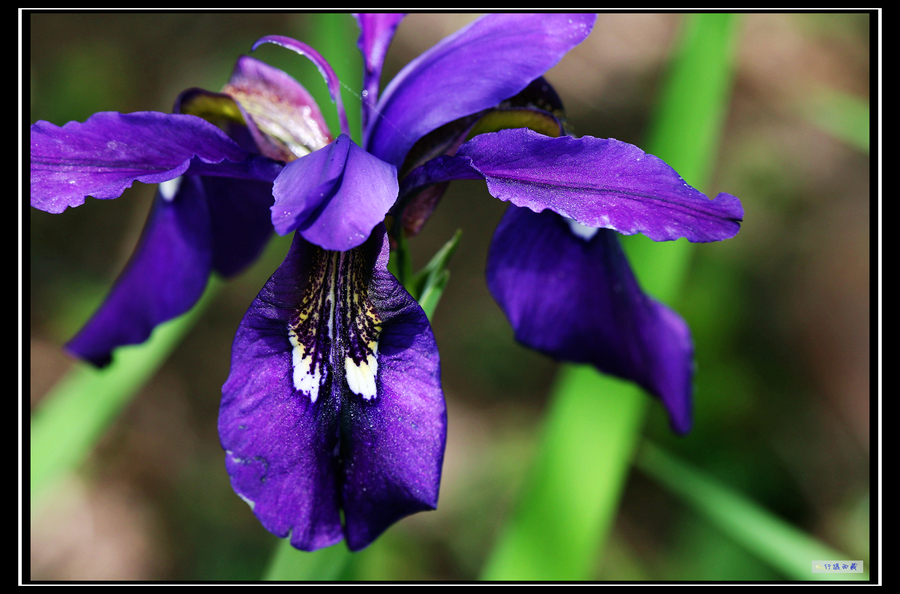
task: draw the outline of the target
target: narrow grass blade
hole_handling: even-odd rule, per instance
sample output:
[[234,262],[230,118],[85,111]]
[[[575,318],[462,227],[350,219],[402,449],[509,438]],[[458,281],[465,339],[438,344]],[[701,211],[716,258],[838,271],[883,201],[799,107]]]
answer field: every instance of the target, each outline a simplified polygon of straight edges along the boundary
[[553,405],[547,415],[541,442],[542,446],[517,510],[511,518],[481,576],[485,580],[564,580],[589,578],[599,548],[615,517],[633,451],[639,439],[647,401],[646,395],[633,385],[608,376],[601,376],[590,367],[566,367],[555,386]]
[[824,574],[811,572],[811,562],[815,560],[849,560],[848,556],[831,548],[772,514],[767,510],[697,469],[693,468],[652,444],[644,442],[636,459],[635,466],[669,490],[739,544],[790,579],[799,580],[868,580],[868,571],[860,574],[846,573]]

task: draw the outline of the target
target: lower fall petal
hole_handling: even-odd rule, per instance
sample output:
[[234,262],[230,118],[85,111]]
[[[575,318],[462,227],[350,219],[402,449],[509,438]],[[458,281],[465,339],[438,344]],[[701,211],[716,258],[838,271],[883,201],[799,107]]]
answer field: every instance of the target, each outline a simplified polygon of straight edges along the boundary
[[348,398],[344,410],[345,427],[341,453],[345,461],[343,501],[348,545],[351,550],[362,549],[394,522],[412,512],[436,509],[446,433],[446,411],[439,380],[440,368],[435,340],[424,312],[387,269],[387,248],[373,275],[371,289],[382,326],[378,347],[378,399]]
[[644,294],[637,282],[614,232],[604,229],[588,229],[549,211],[535,213],[525,208],[510,207],[496,230],[489,253],[487,279],[490,291],[511,322],[517,341],[561,361],[592,364],[601,371],[635,382],[662,401],[669,415],[671,427],[680,434],[690,431],[693,364],[693,347],[688,327],[676,313]]
[[183,176],[161,185],[138,245],[128,264],[98,310],[67,346],[69,352],[102,367],[110,362],[115,348],[146,341],[156,326],[189,311],[201,296],[212,271],[228,277],[240,272],[259,255],[272,233],[269,209],[271,202],[271,184],[257,181]]
[[351,550],[362,549],[392,523],[406,515],[436,506],[446,432],[445,406],[440,386],[438,353],[426,317],[419,307],[386,269],[388,253],[385,231],[381,227],[368,242],[349,252],[329,252],[296,235],[288,256],[247,311],[234,341],[231,372],[224,387],[218,427],[233,488],[250,505],[264,527],[280,537],[290,536],[293,547],[313,551],[345,538]]

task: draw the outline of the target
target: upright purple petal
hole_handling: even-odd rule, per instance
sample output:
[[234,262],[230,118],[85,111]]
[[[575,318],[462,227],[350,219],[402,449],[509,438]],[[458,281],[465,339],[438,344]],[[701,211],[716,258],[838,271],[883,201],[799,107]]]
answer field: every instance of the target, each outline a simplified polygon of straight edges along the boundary
[[98,310],[66,347],[70,352],[98,366],[104,366],[111,361],[113,350],[119,346],[143,343],[156,326],[188,311],[197,302],[207,283],[213,260],[209,210],[201,180],[197,178],[180,178],[177,192],[163,186],[158,192],[153,207],[138,245],[127,266]]
[[377,14],[366,13],[354,15],[360,29],[360,36],[358,40],[358,46],[364,60],[364,67],[362,101],[362,123],[364,130],[372,116],[372,110],[377,102],[382,68],[389,46],[397,27],[406,15],[402,13],[387,13]]
[[457,119],[494,106],[515,95],[557,63],[565,54],[584,40],[590,32],[597,16],[588,14],[564,14],[493,14],[485,16],[445,39],[408,64],[387,86],[377,106],[378,115],[370,123],[365,133],[364,147],[386,162],[399,166],[414,143],[428,132]]
[[53,213],[61,213],[66,207],[83,205],[86,195],[101,199],[116,198],[135,181],[157,183],[173,179],[184,173],[195,159],[205,163],[242,162],[248,155],[215,126],[196,116],[150,112],[126,114],[103,112],[92,115],[85,123],[70,122],[61,127],[42,121],[31,126],[31,206]]
[[331,142],[333,138],[318,106],[308,91],[288,74],[251,57],[243,56],[237,61],[230,80],[223,89],[223,93],[234,99],[241,110],[262,153],[283,161],[289,161],[319,149]]
[[632,145],[611,139],[559,137],[550,138],[526,129],[512,129],[477,136],[459,148],[455,158],[469,159],[472,167],[484,177],[493,196],[537,212],[548,209],[587,226],[611,229],[626,235],[641,233],[656,241],[671,240],[684,237],[693,242],[708,242],[730,238],[739,231],[744,209],[736,197],[724,193],[711,200],[688,184],[662,160]]
[[614,232],[603,229],[586,229],[547,210],[536,214],[528,209],[510,207],[494,234],[489,254],[487,278],[490,291],[509,319],[519,342],[561,361],[592,364],[601,371],[635,382],[663,401],[675,432],[686,433],[691,428],[691,402],[693,363],[693,348],[688,327],[676,313],[645,295],[640,289]]
[[320,150],[289,163],[275,181],[273,191],[276,200],[272,208],[272,219],[277,232],[283,235],[296,230],[312,243],[329,250],[345,251],[363,243],[377,224],[381,223],[398,195],[396,168],[365,152],[348,137],[342,134],[335,142]]
[[[296,235],[286,260],[267,283],[244,317],[234,342],[231,372],[224,388],[218,428],[232,484],[267,529],[303,550],[316,550],[345,538],[352,551],[365,547],[389,525],[409,513],[436,507],[446,431],[446,422],[437,351],[427,319],[419,306],[387,271],[388,247],[383,227],[365,244],[349,252],[327,252]],[[346,526],[341,527],[341,508]]]
[[273,43],[287,48],[308,58],[319,70],[326,82],[332,99],[336,106],[342,134],[350,135],[349,127],[341,96],[341,85],[336,73],[326,59],[312,47],[300,41],[282,35],[270,35],[257,40],[252,47],[253,51],[263,43]]

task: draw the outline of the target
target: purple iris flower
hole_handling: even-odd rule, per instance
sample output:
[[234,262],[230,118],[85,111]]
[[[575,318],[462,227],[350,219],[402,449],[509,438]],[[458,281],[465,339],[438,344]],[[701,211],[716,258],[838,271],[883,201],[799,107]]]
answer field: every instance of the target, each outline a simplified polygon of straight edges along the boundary
[[250,306],[235,336],[230,374],[224,386],[218,428],[232,485],[267,529],[303,550],[315,550],[345,540],[352,551],[365,547],[398,518],[437,506],[447,422],[436,344],[424,311],[387,269],[390,243],[384,221],[391,214],[393,234],[419,231],[449,181],[484,178],[492,195],[513,204],[496,232],[488,263],[488,283],[522,342],[558,358],[592,363],[602,370],[636,381],[664,401],[677,431],[688,429],[692,349],[687,327],[676,314],[642,294],[612,233],[644,233],[656,240],[716,241],[736,234],[743,213],[738,199],[724,193],[712,201],[685,184],[667,164],[623,142],[566,136],[557,118],[555,93],[540,77],[591,32],[594,15],[488,15],[450,36],[411,62],[379,93],[383,59],[402,15],[357,15],[364,63],[361,146],[350,139],[335,72],[313,48],[293,39],[271,35],[256,43],[276,43],[309,57],[323,74],[338,110],[342,132],[333,140],[314,102],[296,80],[251,58],[242,57],[222,94],[191,90],[180,96],[174,113],[101,114],[60,127],[40,121],[32,127],[32,206],[54,213],[83,203],[85,196],[116,198],[135,181],[162,184],[138,250],[99,311],[68,345],[71,351],[102,366],[117,346],[144,341],[156,325],[188,310],[196,301],[211,272],[232,275],[255,258],[271,231],[295,234],[289,253]]

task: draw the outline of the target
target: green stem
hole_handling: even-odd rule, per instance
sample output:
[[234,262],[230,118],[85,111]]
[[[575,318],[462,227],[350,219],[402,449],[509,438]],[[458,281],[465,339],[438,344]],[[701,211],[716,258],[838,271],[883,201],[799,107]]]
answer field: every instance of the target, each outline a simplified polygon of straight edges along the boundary
[[502,535],[482,574],[484,580],[551,580],[584,579],[590,575],[596,553],[613,522],[633,451],[639,438],[647,402],[646,397],[637,387],[608,376],[601,376],[588,367],[564,367],[560,374],[542,437],[542,447],[516,513]]
[[263,578],[267,581],[331,581],[339,579],[344,571],[349,566],[352,554],[342,542],[330,547],[311,552],[303,552],[291,547],[289,539],[282,539],[276,545],[273,556]]

